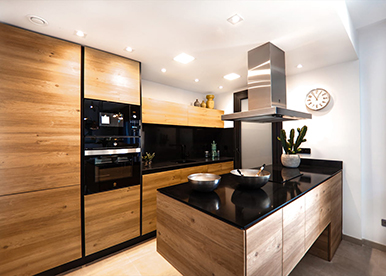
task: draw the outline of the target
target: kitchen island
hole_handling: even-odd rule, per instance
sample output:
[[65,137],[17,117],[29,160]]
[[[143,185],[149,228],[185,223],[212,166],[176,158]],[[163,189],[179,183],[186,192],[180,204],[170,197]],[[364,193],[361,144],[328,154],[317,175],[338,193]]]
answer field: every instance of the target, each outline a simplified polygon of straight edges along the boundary
[[160,189],[157,196],[157,251],[184,275],[288,275],[308,250],[325,259],[331,260],[341,240],[342,226],[342,162],[304,159],[298,169],[283,168],[279,165],[267,166],[266,170],[271,172],[271,179],[262,189],[252,190],[244,190],[239,187],[236,176],[224,174],[218,189],[209,193],[201,193],[193,191],[188,183]]

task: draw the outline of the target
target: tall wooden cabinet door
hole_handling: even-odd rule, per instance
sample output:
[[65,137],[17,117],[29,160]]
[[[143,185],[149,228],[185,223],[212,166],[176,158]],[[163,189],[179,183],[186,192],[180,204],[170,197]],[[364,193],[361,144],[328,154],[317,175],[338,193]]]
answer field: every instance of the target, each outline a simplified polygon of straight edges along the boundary
[[305,253],[305,198],[304,196],[297,199],[289,204],[283,208],[283,275],[288,275],[302,258]]
[[151,174],[143,175],[142,204],[142,234],[149,233],[156,230],[156,213],[157,203],[156,199],[157,193],[157,189],[182,183],[181,180],[181,170],[173,170],[169,171],[161,172]]
[[275,276],[282,275],[282,215],[282,211],[281,209],[246,230],[246,275],[264,275],[268,276],[270,275]]
[[80,185],[80,64],[81,46],[0,23],[0,172],[1,178],[0,195],[2,195],[75,185]]
[[140,66],[139,62],[135,61],[109,53],[86,47],[85,49],[84,66],[84,97],[87,98],[124,103],[140,105]]
[[77,259],[81,257],[81,233],[80,210],[80,190],[78,185],[73,186],[5,196],[0,196],[0,275],[33,275]]
[[134,238],[140,236],[140,185],[129,187],[85,196],[84,202],[85,214],[85,236],[86,256]]

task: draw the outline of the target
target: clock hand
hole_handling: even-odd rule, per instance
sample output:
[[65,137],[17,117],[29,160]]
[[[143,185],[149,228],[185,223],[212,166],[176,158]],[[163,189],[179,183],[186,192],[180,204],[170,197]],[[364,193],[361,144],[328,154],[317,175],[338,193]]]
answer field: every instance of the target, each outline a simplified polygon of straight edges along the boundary
[[317,101],[317,98],[314,93],[315,92],[311,91],[312,94],[315,98]]

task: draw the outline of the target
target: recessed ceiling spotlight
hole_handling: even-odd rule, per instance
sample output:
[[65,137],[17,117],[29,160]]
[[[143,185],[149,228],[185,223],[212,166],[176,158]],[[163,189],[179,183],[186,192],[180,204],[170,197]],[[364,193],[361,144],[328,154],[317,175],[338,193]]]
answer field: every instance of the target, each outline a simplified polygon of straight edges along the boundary
[[198,82],[199,82],[199,79],[196,79],[193,81]]
[[162,67],[161,72],[165,73],[167,71],[164,67],[163,69]]
[[243,19],[239,14],[238,14],[236,14],[227,19],[227,21],[234,25],[244,20]]
[[219,89],[223,89],[223,86],[219,86]]
[[46,26],[48,25],[48,21],[41,17],[34,15],[27,15],[28,20],[32,23],[39,26]]
[[298,64],[297,67],[299,69],[303,67],[303,65],[302,64]]
[[187,54],[183,53],[180,54],[174,58],[174,60],[181,63],[186,64],[194,60],[195,58]]
[[129,47],[127,47],[126,46],[125,51],[129,52],[133,52],[134,51],[133,48]]
[[229,80],[233,80],[241,77],[239,76],[241,75],[239,75],[235,73],[232,73],[225,75],[224,78]]
[[75,32],[75,36],[76,35],[80,37],[85,38],[87,34],[80,30],[76,30]]

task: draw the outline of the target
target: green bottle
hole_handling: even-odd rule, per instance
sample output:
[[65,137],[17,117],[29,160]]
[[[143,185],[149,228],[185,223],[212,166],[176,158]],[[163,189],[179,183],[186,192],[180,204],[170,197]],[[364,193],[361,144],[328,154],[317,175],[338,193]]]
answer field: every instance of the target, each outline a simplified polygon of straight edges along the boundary
[[213,143],[211,145],[212,156],[212,160],[214,160],[217,155],[217,146],[214,140]]

